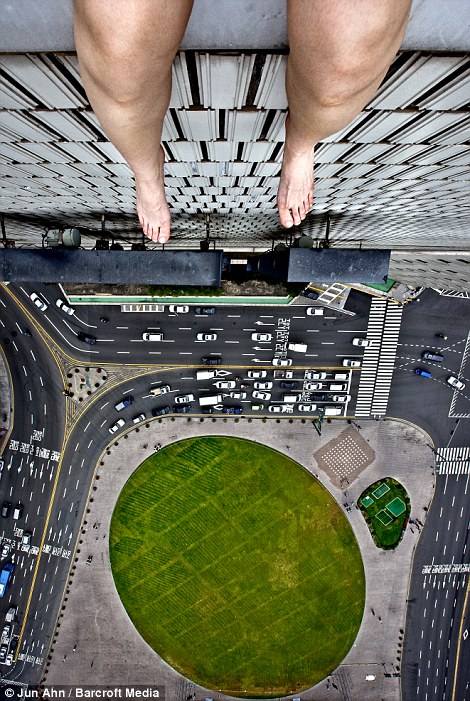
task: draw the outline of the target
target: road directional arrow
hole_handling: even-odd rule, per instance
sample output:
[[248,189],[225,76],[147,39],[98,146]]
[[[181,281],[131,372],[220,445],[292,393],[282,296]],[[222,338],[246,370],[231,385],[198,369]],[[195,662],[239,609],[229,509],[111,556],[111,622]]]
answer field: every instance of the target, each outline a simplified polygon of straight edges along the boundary
[[257,325],[274,326],[275,324],[273,323],[258,321],[257,321],[253,323],[255,323],[255,325]]
[[271,348],[269,347],[254,347],[254,350],[260,351],[271,351]]

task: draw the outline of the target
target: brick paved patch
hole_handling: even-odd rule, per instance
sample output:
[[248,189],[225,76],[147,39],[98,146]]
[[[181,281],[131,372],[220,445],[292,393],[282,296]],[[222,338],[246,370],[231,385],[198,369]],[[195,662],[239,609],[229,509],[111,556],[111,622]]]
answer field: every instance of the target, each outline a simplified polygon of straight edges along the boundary
[[375,460],[375,452],[361,435],[359,431],[349,427],[313,454],[319,468],[325,472],[332,483],[339,488],[343,488],[353,482],[359,474]]

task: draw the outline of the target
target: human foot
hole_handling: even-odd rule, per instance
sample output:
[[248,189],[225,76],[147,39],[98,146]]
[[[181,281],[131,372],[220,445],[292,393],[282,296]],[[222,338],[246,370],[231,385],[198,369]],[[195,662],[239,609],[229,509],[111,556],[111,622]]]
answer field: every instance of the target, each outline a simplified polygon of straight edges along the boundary
[[164,163],[164,157],[163,148],[160,151],[160,163],[156,170],[156,175],[149,178],[135,175],[136,187],[136,206],[138,217],[144,233],[147,237],[155,242],[162,243],[166,243],[170,237],[170,223],[171,219],[170,212],[165,196],[163,171]]
[[303,144],[299,147],[294,145],[289,135],[288,120],[286,120],[286,138],[277,201],[280,221],[283,227],[289,228],[302,222],[313,205],[314,196],[313,192],[314,186],[314,176],[313,172],[314,160],[314,145],[305,148]]

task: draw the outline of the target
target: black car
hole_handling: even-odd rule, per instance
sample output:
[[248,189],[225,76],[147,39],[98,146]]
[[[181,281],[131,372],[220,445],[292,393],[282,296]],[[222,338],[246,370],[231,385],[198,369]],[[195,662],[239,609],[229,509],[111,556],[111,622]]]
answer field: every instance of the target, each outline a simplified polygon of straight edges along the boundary
[[319,293],[309,289],[310,290],[307,290],[303,293],[305,297],[306,297],[313,300],[317,300],[319,296]]
[[222,364],[222,358],[220,357],[204,356],[201,359],[201,363],[205,365],[218,365]]
[[152,409],[152,415],[153,417],[160,416],[171,413],[171,407],[169,406],[164,406],[162,407],[156,407]]
[[12,504],[8,501],[4,501],[2,507],[1,512],[1,516],[5,518],[6,518],[10,515]]
[[190,413],[191,411],[191,406],[188,404],[182,404],[178,405],[174,405],[172,409],[173,414],[174,413]]
[[294,389],[298,387],[299,383],[296,381],[281,381],[280,383],[280,387],[286,389]]
[[200,413],[203,414],[210,414],[214,413],[214,411],[213,407],[209,407],[201,407],[200,409]]
[[222,413],[226,414],[230,414],[239,415],[243,413],[243,409],[242,407],[234,406],[223,406],[222,411]]
[[205,315],[203,316],[209,315],[213,315],[217,312],[216,311],[215,307],[195,307],[194,310],[194,314],[197,315]]
[[81,341],[90,345],[95,345],[97,340],[95,336],[81,332],[77,333],[77,338]]
[[312,393],[312,402],[320,402],[329,401],[332,397],[325,393]]

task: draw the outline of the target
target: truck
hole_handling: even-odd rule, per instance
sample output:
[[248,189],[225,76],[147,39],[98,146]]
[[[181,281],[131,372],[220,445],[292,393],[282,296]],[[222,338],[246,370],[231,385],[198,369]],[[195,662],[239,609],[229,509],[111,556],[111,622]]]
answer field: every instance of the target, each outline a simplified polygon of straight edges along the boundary
[[307,351],[307,344],[304,343],[290,342],[288,344],[288,349],[293,351],[296,352],[306,353]]
[[14,570],[14,566],[12,563],[8,563],[3,566],[0,575],[0,598],[4,596],[10,578]]
[[5,617],[6,622],[11,623],[16,620],[17,608],[16,606],[11,606],[8,610]]
[[196,379],[199,380],[203,380],[212,379],[217,376],[216,375],[216,370],[198,370],[196,373]]
[[223,394],[212,395],[204,396],[199,398],[199,403],[201,407],[214,406],[218,404],[222,404],[223,400]]
[[149,393],[155,396],[160,396],[167,393],[171,391],[171,389],[170,385],[163,385],[159,387],[150,388]]

